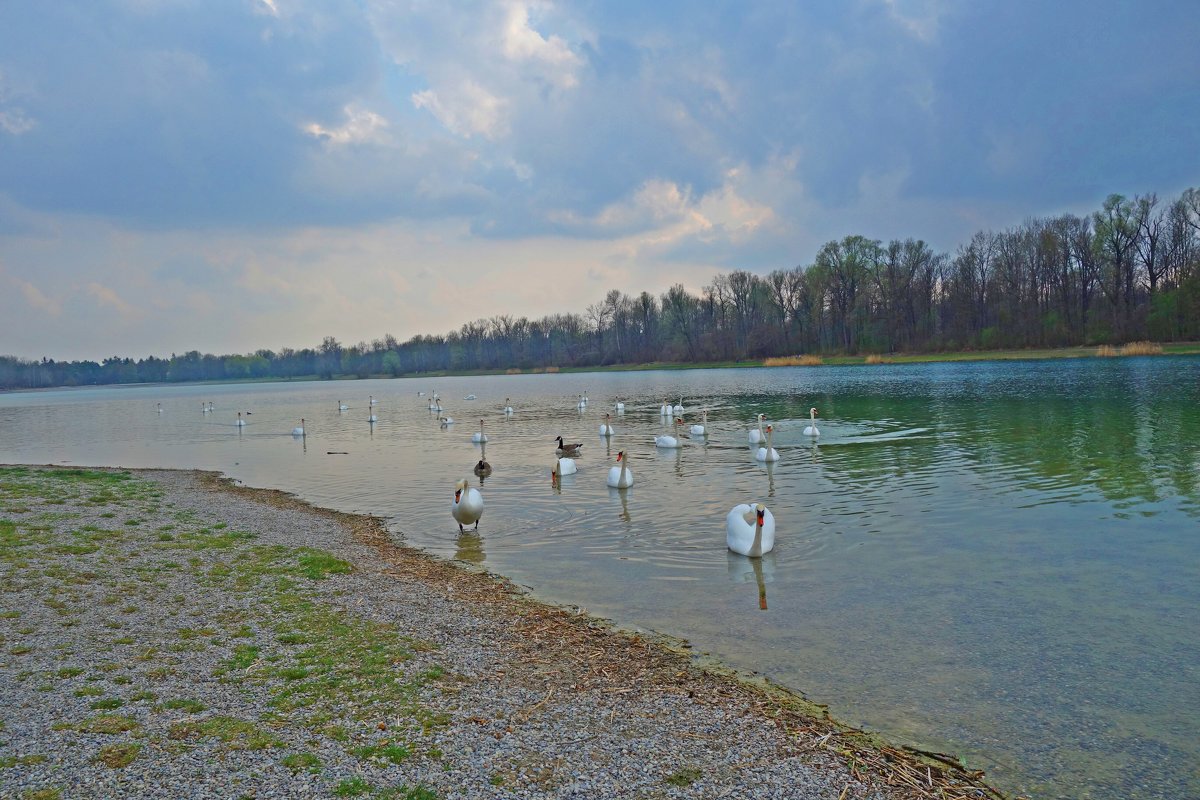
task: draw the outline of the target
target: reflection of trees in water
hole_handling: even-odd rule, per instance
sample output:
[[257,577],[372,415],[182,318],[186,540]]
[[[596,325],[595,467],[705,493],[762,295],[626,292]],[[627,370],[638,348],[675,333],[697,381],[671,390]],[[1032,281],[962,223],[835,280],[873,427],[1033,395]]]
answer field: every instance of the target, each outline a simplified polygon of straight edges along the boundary
[[[835,438],[821,443],[823,473],[834,480],[866,485],[917,474],[936,475],[949,460],[960,460],[988,475],[1002,474],[1005,482],[1040,491],[1070,490],[1082,487],[1094,489],[1110,501],[1155,502],[1175,496],[1186,498],[1189,513],[1200,513],[1200,396],[1187,375],[1174,374],[1162,363],[1140,371],[1136,365],[1120,364],[1110,368],[1086,366],[1087,374],[1061,384],[1051,375],[1043,385],[1026,379],[1010,387],[1003,378],[951,386],[941,395],[936,384],[925,385],[926,395],[838,397],[836,405],[843,418],[866,423],[881,420],[876,432],[923,427],[931,430],[928,436],[839,446]],[[1195,373],[1192,360],[1183,360],[1181,371]]]

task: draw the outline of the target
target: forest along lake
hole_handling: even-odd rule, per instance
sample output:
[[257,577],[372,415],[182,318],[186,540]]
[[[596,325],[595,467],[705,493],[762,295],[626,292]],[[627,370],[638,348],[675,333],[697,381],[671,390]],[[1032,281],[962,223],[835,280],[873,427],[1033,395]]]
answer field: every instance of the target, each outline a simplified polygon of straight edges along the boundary
[[[442,556],[487,565],[553,602],[576,604],[623,625],[675,634],[737,668],[755,670],[829,705],[834,716],[919,747],[958,754],[1002,788],[1039,797],[1171,798],[1200,796],[1200,635],[1200,358],[1161,357],[1026,362],[534,375],[276,384],[140,386],[0,395],[0,462],[213,469],[252,485],[290,490],[318,505],[384,516],[398,539]],[[777,548],[758,563],[726,551],[723,517],[735,503],[764,502],[777,519]],[[483,419],[492,474],[482,482],[486,508],[479,530],[460,534],[449,513],[454,481],[471,475],[483,449],[471,441]],[[708,410],[708,434],[672,451],[655,449],[653,438],[674,426],[659,413],[664,401],[683,404],[686,428]],[[782,460],[765,466],[754,459],[747,436],[757,413],[765,414]],[[578,473],[551,484],[558,435],[583,444]],[[604,480],[620,449],[628,453],[636,484],[627,491],[609,490]],[[443,429],[427,405],[434,390],[454,423]],[[811,406],[818,408],[819,439],[803,435]],[[605,414],[612,414],[613,439],[597,435]],[[307,437],[290,435],[304,417]]]

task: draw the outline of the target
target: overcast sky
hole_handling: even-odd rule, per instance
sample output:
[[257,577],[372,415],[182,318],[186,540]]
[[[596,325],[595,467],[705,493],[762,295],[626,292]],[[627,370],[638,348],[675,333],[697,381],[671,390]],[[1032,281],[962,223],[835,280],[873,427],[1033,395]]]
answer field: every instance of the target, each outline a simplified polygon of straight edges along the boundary
[[445,332],[480,317],[580,312],[611,289],[660,293],[676,282],[698,292],[720,270],[768,271],[809,263],[822,243],[854,233],[876,238],[916,237],[950,252],[977,230],[1008,228],[1033,215],[1091,212],[1112,192],[1170,197],[1200,182],[1200,8],[1195,1],[833,0],[822,2],[450,2],[431,0],[6,0],[0,3],[0,354],[66,359],[315,346],[328,334],[346,343]]

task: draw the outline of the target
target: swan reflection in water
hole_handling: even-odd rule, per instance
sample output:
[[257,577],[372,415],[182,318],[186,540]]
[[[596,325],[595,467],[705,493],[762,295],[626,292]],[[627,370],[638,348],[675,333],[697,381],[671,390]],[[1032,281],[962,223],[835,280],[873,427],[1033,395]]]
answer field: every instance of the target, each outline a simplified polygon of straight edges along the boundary
[[775,483],[774,478],[775,462],[761,462],[755,461],[756,465],[759,470],[766,473],[768,481],[767,497],[772,499],[775,495]]
[[482,566],[486,559],[482,537],[477,531],[471,530],[459,534],[457,538],[454,559]]
[[758,558],[750,558],[727,550],[727,573],[730,581],[737,583],[747,583],[754,582],[758,585],[759,605],[760,610],[767,610],[766,584],[773,582],[776,563],[774,552],[769,552]]
[[627,528],[631,524],[632,520],[629,510],[628,503],[629,496],[633,491],[628,488],[618,488],[610,486],[608,490],[610,498],[615,499],[619,499],[621,506],[621,511],[618,517],[626,524]]

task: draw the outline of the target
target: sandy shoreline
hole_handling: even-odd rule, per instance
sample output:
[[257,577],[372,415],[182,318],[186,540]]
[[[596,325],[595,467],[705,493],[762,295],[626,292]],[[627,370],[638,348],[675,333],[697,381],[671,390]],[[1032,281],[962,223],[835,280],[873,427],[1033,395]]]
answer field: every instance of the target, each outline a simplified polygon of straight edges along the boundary
[[282,492],[244,488],[209,473],[151,470],[71,470],[21,467],[0,469],[0,633],[4,650],[0,670],[0,797],[42,797],[439,797],[952,798],[999,797],[976,774],[899,749],[839,725],[795,694],[699,663],[677,642],[618,631],[604,621],[532,600],[504,579],[395,544],[376,519],[315,508]]

